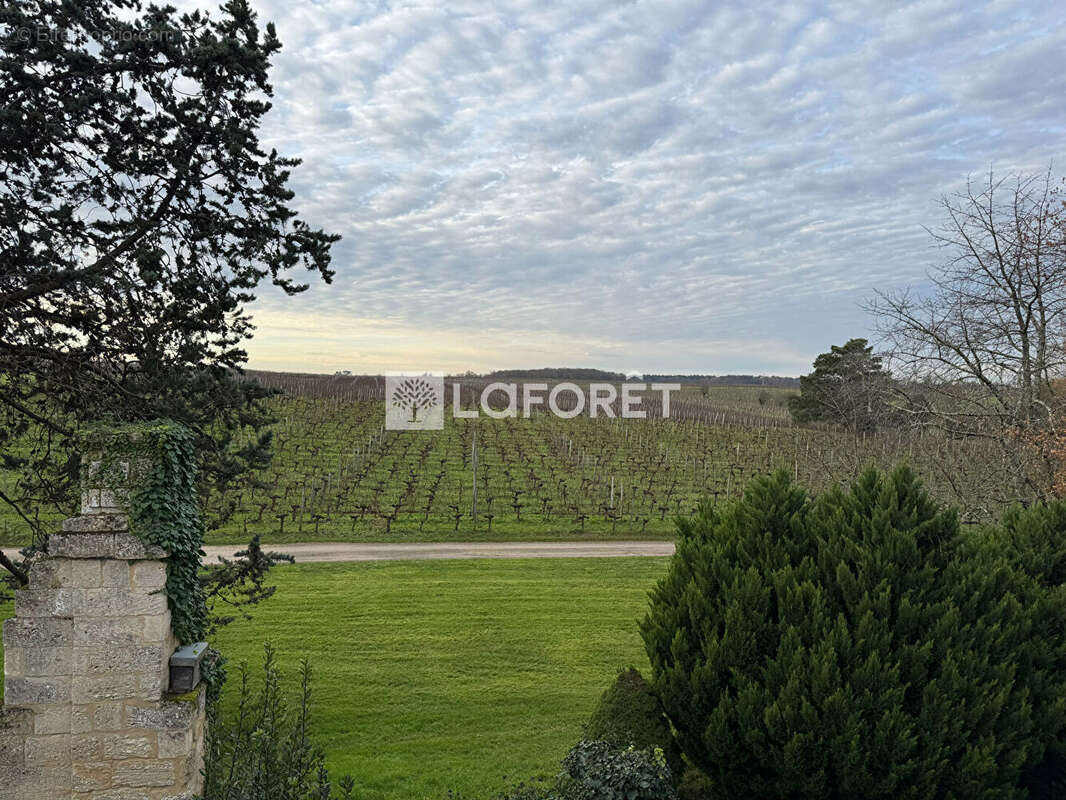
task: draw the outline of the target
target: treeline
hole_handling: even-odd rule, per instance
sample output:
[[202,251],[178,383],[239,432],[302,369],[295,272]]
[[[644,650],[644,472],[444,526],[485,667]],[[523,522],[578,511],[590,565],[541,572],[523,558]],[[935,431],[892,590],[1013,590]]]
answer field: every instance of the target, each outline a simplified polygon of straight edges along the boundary
[[504,379],[527,380],[536,379],[582,381],[597,381],[614,382],[623,381],[627,378],[624,373],[608,371],[594,368],[575,368],[560,367],[556,368],[516,369],[495,370],[484,374],[473,376],[494,379]]
[[733,374],[725,375],[703,375],[675,374],[671,375],[655,374],[645,374],[644,379],[650,382],[669,382],[686,384],[709,385],[754,386],[762,386],[774,388],[799,388],[799,381],[798,377],[753,375],[747,374],[737,375]]
[[[648,382],[664,382],[701,385],[760,386],[776,388],[799,388],[799,379],[795,377],[754,375],[664,374],[644,374],[639,378]],[[591,368],[576,368],[558,367],[556,368],[518,369],[497,370],[483,374],[470,376],[494,379],[512,379],[521,380],[530,379],[622,382],[628,377],[625,373],[615,372]]]
[[[629,377],[625,373],[585,367],[546,367],[530,369],[504,369],[481,373],[470,371],[448,375],[447,380],[528,381],[536,380],[553,381],[575,381],[582,382],[597,381],[618,383]],[[644,374],[633,378],[647,382],[679,383],[689,385],[758,386],[772,388],[799,388],[800,384],[797,377],[742,374],[738,375],[678,374]],[[384,376],[369,374],[360,374],[345,370],[329,374],[278,372],[259,370],[246,370],[247,374],[263,383],[281,388],[291,388],[292,384],[310,381],[329,381],[339,385],[356,385],[379,386]]]

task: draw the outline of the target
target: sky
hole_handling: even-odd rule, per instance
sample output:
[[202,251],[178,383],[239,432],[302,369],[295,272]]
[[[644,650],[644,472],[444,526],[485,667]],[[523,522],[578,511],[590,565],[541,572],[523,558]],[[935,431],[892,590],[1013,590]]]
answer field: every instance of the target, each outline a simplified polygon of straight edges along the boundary
[[924,285],[926,271],[945,259],[925,229],[941,223],[938,199],[989,173],[1041,172],[1061,161],[1066,123],[1066,4],[1053,2],[784,3],[516,1],[413,4],[320,0],[254,0],[262,22],[273,20],[284,48],[274,61],[275,104],[263,127],[263,142],[305,162],[293,172],[294,206],[309,223],[344,236],[334,250],[335,279],[292,299],[264,285],[252,310],[258,330],[248,348],[251,367],[311,372],[452,371],[582,365],[631,372],[801,374],[817,354],[873,329],[862,303],[874,291]]

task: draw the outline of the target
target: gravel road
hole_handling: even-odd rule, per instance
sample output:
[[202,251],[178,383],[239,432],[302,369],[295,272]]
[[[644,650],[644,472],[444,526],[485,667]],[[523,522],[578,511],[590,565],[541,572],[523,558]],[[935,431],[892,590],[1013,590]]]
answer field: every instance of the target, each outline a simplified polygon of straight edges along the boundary
[[[528,558],[619,557],[632,556],[668,556],[674,553],[674,543],[666,541],[593,541],[589,542],[457,542],[423,543],[303,543],[264,545],[268,549],[273,549],[293,555],[298,562],[343,562],[485,558],[489,559]],[[242,548],[234,545],[204,547],[207,562],[215,562],[218,555],[228,556]]]

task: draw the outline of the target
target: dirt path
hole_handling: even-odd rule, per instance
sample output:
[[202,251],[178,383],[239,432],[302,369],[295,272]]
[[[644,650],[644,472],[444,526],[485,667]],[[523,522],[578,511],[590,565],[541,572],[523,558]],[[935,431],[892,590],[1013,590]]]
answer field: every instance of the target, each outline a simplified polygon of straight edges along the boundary
[[[666,541],[625,541],[617,542],[595,541],[591,542],[453,542],[431,543],[303,543],[265,545],[266,550],[273,549],[293,555],[298,562],[341,562],[486,558],[490,559],[523,558],[621,557],[628,556],[668,556],[674,553],[674,543]],[[228,556],[241,548],[235,545],[205,546],[205,562],[215,562],[218,555]]]

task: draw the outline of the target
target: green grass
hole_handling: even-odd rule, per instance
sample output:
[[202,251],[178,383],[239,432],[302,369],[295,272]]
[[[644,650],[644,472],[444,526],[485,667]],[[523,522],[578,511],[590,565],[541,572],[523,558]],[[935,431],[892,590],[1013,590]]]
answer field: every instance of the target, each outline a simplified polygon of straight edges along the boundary
[[[351,773],[366,800],[442,798],[448,789],[458,789],[466,796],[489,796],[511,780],[556,772],[560,758],[581,737],[581,729],[598,698],[620,668],[631,664],[645,670],[647,663],[636,625],[647,607],[647,593],[665,570],[666,558],[467,560],[298,565],[278,567],[271,575],[279,590],[274,598],[253,609],[253,620],[232,623],[213,642],[231,661],[226,703],[233,703],[238,663],[248,661],[253,678],[258,678],[264,641],[274,644],[289,690],[296,691],[299,660],[306,657],[313,666],[315,731],[335,778]],[[0,619],[13,615],[12,603],[0,603]]]
[[[622,666],[647,664],[636,625],[647,607],[647,593],[665,569],[665,558],[606,559],[470,560],[349,564],[306,564],[276,570],[277,596],[254,610],[254,620],[237,622],[223,630],[216,643],[231,661],[231,678],[239,661],[248,661],[254,675],[262,660],[262,643],[272,642],[291,689],[295,690],[299,659],[308,658],[314,670],[315,730],[334,778],[351,773],[366,800],[442,798],[448,789],[461,790],[464,796],[487,796],[504,787],[506,775],[515,780],[557,771],[559,760],[581,736],[581,729],[599,696]],[[232,703],[236,679],[227,686],[227,702]]]

